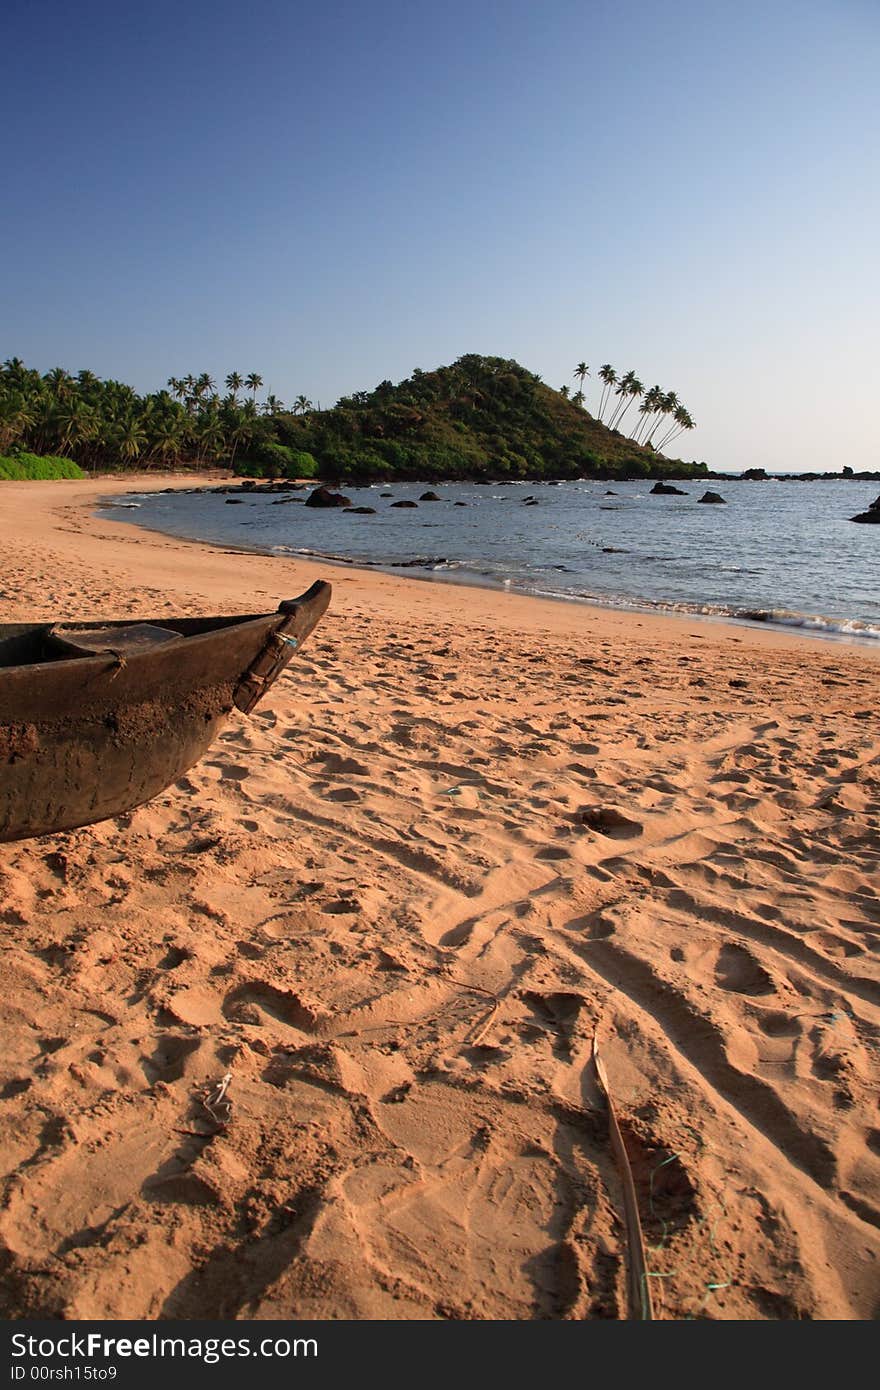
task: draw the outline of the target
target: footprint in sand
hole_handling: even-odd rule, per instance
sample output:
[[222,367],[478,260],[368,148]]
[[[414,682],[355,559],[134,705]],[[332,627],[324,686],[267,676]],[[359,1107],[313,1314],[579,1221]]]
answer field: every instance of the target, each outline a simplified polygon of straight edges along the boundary
[[217,761],[209,761],[207,765],[217,768],[220,772],[223,779],[234,781],[244,781],[250,774],[250,769],[245,766],[224,763]]
[[801,1036],[803,1030],[802,1024],[799,1019],[781,1011],[762,1011],[756,1016],[759,1026],[765,1035],[772,1038]]
[[323,755],[315,760],[323,763],[324,770],[326,774],[369,776],[369,769],[354,758],[347,757],[334,753]]
[[548,1031],[557,1036],[557,1042],[553,1045],[567,1052],[571,1052],[580,1014],[587,1001],[582,995],[567,991],[555,991],[544,993],[531,990],[521,991],[521,999],[530,1007],[542,1033]]
[[161,1038],[150,1058],[142,1058],[141,1065],[148,1082],[152,1085],[159,1080],[167,1083],[181,1079],[185,1072],[187,1059],[201,1048],[201,1039],[197,1037],[178,1035],[169,1035]]
[[300,1031],[315,1034],[328,1017],[323,1011],[307,1003],[292,990],[281,990],[265,982],[255,981],[238,986],[226,996],[222,1006],[224,1016],[232,1021],[261,1024],[265,1022],[264,1016]]
[[717,985],[728,991],[750,995],[759,995],[773,993],[775,988],[771,977],[748,950],[735,944],[727,944],[721,949],[715,968],[715,981]]
[[[598,940],[607,939],[615,934],[616,927],[604,914],[604,909],[597,909],[585,915],[573,918],[565,922],[564,926],[567,931],[575,932],[589,940]],[[671,952],[673,959],[683,959],[683,955],[677,956],[675,949]]]
[[574,814],[574,821],[611,838],[623,839],[634,838],[642,835],[644,830],[643,824],[628,818],[613,807],[601,805],[580,807]]

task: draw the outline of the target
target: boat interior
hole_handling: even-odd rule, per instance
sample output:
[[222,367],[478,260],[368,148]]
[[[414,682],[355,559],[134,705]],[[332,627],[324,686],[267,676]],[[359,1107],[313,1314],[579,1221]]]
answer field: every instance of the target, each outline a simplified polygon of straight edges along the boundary
[[250,617],[207,618],[186,618],[148,622],[93,624],[46,624],[0,625],[0,669],[92,657],[115,655],[126,659],[168,644],[255,620]]

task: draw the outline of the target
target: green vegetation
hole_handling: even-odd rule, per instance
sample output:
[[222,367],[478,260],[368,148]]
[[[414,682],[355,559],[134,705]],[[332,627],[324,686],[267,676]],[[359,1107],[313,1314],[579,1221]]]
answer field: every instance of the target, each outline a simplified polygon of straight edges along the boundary
[[25,480],[80,479],[86,476],[76,463],[69,459],[54,457],[41,457],[27,453],[21,453],[12,457],[0,456],[0,480]]
[[588,367],[582,362],[574,373],[582,388],[569,400],[567,391],[557,392],[514,361],[471,354],[432,372],[417,371],[396,386],[385,380],[374,390],[342,398],[332,410],[278,418],[279,437],[292,444],[296,441],[317,459],[321,476],[340,479],[407,477],[427,480],[461,478],[684,477],[706,474],[706,466],[667,460],[652,447],[630,440],[592,417],[581,405]]
[[301,393],[289,409],[272,393],[258,407],[257,394],[263,383],[259,374],[228,373],[222,398],[209,374],[168,379],[168,388],[141,398],[130,386],[81,370],[75,377],[59,367],[42,376],[13,357],[0,370],[0,448],[18,458],[22,450],[53,454],[93,470],[226,464],[242,475],[362,480],[398,477],[429,480],[462,478],[683,477],[705,475],[707,466],[668,460],[651,441],[664,413],[661,403],[648,392],[635,433],[644,437],[626,439],[617,427],[642,389],[631,372],[618,382],[612,367],[600,370],[604,397],[619,396],[607,426],[583,408],[587,364],[575,369],[580,388],[571,399],[567,388],[556,392],[515,361],[470,354],[431,372],[417,370],[398,385],[383,380],[374,390],[344,397],[331,409],[319,410]]

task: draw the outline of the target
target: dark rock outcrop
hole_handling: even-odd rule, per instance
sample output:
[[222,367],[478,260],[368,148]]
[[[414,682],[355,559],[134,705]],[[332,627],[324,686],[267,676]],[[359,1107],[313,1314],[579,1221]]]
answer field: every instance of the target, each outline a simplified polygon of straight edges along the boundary
[[427,491],[421,495],[418,501],[425,502],[432,502],[441,501],[440,497],[433,491]]
[[716,492],[707,490],[698,500],[699,503],[708,504],[726,504],[726,499]]
[[880,524],[880,494],[877,499],[871,503],[866,511],[851,518],[853,522],[868,524]]
[[340,493],[333,493],[323,485],[316,488],[308,497],[305,502],[305,506],[319,508],[348,507],[352,505],[351,499]]
[[346,514],[357,514],[361,515],[376,514],[376,509],[368,506],[349,506],[344,509]]
[[688,496],[687,493],[673,485],[658,481],[651,489],[651,494]]
[[418,504],[414,501],[410,500],[399,500],[391,504],[391,508],[416,508]]

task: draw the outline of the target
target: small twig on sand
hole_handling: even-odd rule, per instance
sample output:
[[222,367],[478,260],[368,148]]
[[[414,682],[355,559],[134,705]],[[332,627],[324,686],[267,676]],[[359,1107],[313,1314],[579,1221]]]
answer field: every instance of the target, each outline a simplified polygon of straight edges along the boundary
[[606,1071],[598,1051],[598,1030],[593,1035],[592,1056],[599,1083],[607,1104],[611,1141],[623,1186],[624,1204],[629,1250],[629,1284],[631,1315],[643,1320],[653,1320],[654,1314],[644,1244],[635,1185],[630,1164],[613,1105]]

